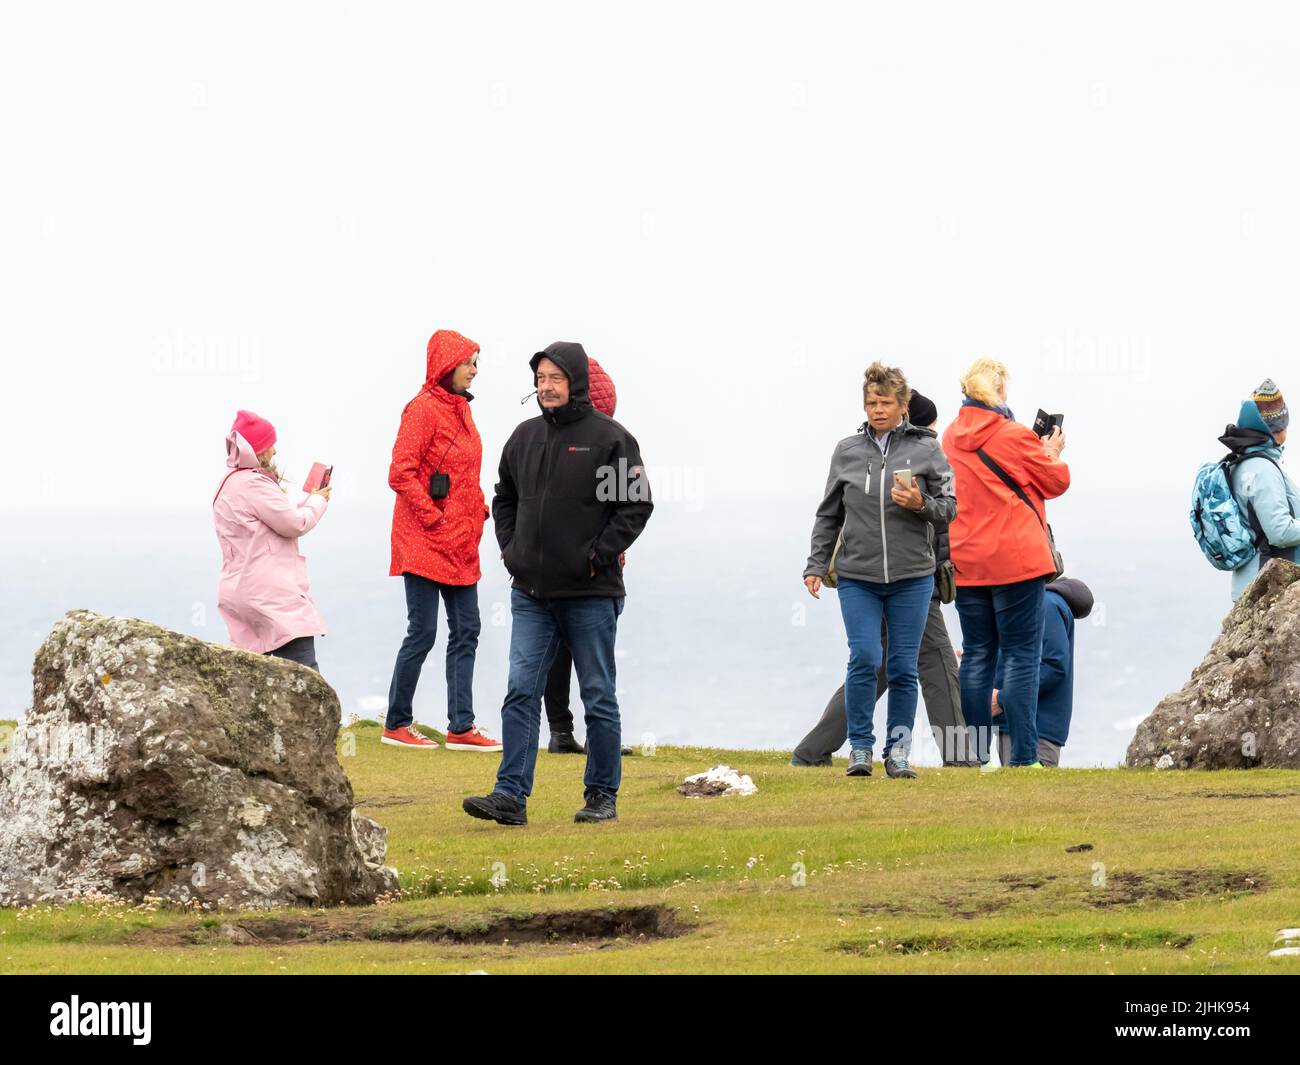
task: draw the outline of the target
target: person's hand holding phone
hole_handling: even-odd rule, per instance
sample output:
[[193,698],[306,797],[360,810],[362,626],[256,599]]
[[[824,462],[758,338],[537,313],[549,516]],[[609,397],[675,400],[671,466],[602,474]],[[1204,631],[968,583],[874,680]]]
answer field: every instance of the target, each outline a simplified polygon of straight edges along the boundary
[[816,599],[821,599],[819,594],[822,584],[822,579],[814,575],[811,575],[804,578],[805,585],[810,594]]
[[328,502],[330,499],[332,489],[331,485],[316,489],[310,495],[318,495],[324,498]]
[[891,498],[897,504],[911,511],[918,512],[924,507],[924,499],[921,492],[911,471],[907,471],[906,475],[896,472],[894,476],[894,484],[891,490]]
[[1065,447],[1065,436],[1060,426],[1056,425],[1048,436],[1044,438],[1044,452],[1050,456],[1059,459]]

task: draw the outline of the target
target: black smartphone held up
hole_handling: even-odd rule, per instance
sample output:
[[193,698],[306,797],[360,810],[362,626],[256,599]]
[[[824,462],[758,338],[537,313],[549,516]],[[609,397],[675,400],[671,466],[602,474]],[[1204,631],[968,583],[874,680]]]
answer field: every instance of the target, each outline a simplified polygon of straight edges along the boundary
[[320,487],[323,488],[328,488],[331,481],[333,466],[327,467],[323,475]]
[[1034,423],[1033,430],[1037,436],[1044,439],[1052,434],[1053,430],[1059,427],[1063,428],[1064,414],[1058,414],[1049,415],[1044,410],[1039,409]]

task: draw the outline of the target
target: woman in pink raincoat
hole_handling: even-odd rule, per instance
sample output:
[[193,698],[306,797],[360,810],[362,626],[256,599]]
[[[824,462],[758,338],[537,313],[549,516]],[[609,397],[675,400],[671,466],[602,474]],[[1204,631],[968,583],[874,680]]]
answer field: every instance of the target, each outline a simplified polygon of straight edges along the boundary
[[299,505],[291,502],[281,484],[280,473],[273,464],[276,436],[272,423],[241,409],[226,440],[228,472],[218,488],[213,503],[214,522],[223,557],[217,606],[227,625],[231,644],[244,650],[286,658],[317,669],[313,637],[325,634],[325,626],[311,599],[305,559],[298,550],[298,538],[315,527],[327,508],[330,488],[314,491]]

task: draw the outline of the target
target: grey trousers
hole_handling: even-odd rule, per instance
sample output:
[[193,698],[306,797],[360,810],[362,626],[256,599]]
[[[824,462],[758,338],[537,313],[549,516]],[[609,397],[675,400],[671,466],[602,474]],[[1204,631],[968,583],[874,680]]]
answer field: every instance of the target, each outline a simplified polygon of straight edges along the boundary
[[296,638],[265,654],[293,661],[320,672],[316,656],[314,644],[314,637],[309,636]]
[[[1037,753],[1038,759],[1044,767],[1058,768],[1063,746],[1040,737],[1038,741]],[[1011,762],[1011,740],[1009,732],[1003,728],[998,728],[996,733],[999,759],[1002,766],[1009,766]]]
[[[966,753],[969,749],[960,697],[959,667],[938,599],[932,599],[918,657],[919,682],[931,729],[946,765],[979,764]],[[794,757],[807,765],[829,765],[833,754],[847,741],[847,718],[844,688],[842,684],[827,705],[820,720],[795,748]],[[887,626],[882,623],[882,665],[878,675],[877,700],[887,691]]]

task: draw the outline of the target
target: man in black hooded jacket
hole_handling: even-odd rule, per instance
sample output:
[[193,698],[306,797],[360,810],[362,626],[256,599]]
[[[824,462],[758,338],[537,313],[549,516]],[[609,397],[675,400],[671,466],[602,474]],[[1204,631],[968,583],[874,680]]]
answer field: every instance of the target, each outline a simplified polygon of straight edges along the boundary
[[586,803],[574,818],[580,822],[616,820],[616,798],[621,779],[621,727],[615,689],[614,639],[625,596],[620,555],[633,545],[654,509],[636,440],[621,424],[595,410],[589,400],[587,355],[579,343],[556,342],[530,359],[541,415],[519,425],[503,449],[492,510],[503,561],[512,578],[512,625],[508,689],[502,712],[504,750],[494,791],[489,796],[465,798],[463,807],[470,815],[504,824],[524,824],[538,749],[542,696],[561,638],[569,645],[578,677],[587,725]]

